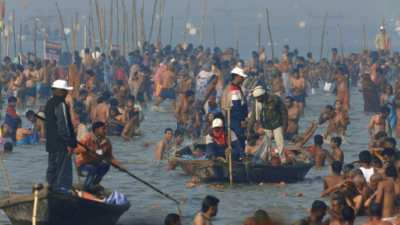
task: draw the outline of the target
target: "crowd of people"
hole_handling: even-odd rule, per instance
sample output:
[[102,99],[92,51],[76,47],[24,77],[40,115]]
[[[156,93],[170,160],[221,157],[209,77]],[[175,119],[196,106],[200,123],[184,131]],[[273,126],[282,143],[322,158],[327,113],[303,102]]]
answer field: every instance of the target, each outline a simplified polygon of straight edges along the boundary
[[[370,224],[390,224],[382,221],[397,221],[397,199],[400,194],[399,163],[400,155],[396,147],[396,138],[400,137],[400,83],[400,53],[391,51],[382,27],[376,41],[377,50],[342,55],[333,47],[330,59],[323,58],[317,61],[310,52],[304,57],[295,49],[285,45],[281,57],[268,60],[266,49],[253,50],[250,60],[243,60],[236,49],[207,48],[186,43],[163,47],[145,42],[142,49],[130,52],[126,57],[116,50],[104,53],[99,49],[86,49],[62,56],[60,61],[36,58],[31,54],[14,60],[5,56],[0,69],[0,84],[2,99],[7,99],[4,121],[0,128],[0,142],[9,153],[15,145],[45,144],[49,155],[48,182],[52,189],[66,191],[72,187],[72,172],[69,167],[62,166],[69,153],[75,152],[79,173],[85,176],[85,191],[100,183],[110,166],[101,162],[87,152],[86,146],[119,167],[124,167],[113,155],[111,142],[106,136],[120,136],[126,141],[132,141],[134,136],[139,136],[147,130],[141,127],[146,109],[161,113],[171,113],[162,103],[167,100],[176,119],[176,127],[165,129],[163,139],[156,145],[155,156],[157,160],[171,159],[182,148],[185,137],[196,143],[206,145],[206,151],[191,151],[191,158],[212,159],[225,158],[230,154],[233,160],[240,161],[253,156],[255,164],[271,162],[275,164],[295,163],[297,159],[287,145],[297,145],[317,167],[323,167],[326,160],[333,173],[324,179],[324,187],[321,196],[330,198],[330,208],[321,200],[316,200],[312,205],[309,217],[302,220],[298,224],[352,224],[357,215],[370,215]],[[351,121],[349,115],[352,88],[358,88],[364,96],[364,112],[373,114],[369,123],[370,142],[367,151],[360,152],[358,161],[345,164],[341,143],[346,140],[346,131]],[[323,106],[320,117],[313,123],[321,125],[327,123],[325,133],[314,135],[314,145],[303,146],[314,133],[301,134],[300,120],[303,116],[307,98],[319,88],[336,96],[331,103]],[[207,196],[204,200],[201,211],[194,219],[193,225],[211,224],[211,218],[217,215],[218,198]],[[271,224],[267,212],[260,210],[246,220],[245,224]],[[165,224],[180,224],[178,216],[172,214],[167,216]],[[24,123],[17,111],[26,110]],[[327,150],[322,147],[327,142],[331,149]],[[329,221],[324,220],[326,214],[330,214]],[[77,141],[85,144],[78,147]]]

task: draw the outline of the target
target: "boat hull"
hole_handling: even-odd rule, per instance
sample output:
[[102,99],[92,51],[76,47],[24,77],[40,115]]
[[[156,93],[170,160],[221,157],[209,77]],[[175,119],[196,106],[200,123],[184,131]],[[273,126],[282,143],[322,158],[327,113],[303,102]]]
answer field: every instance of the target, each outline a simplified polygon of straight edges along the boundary
[[[111,205],[94,201],[84,199],[74,196],[66,194],[54,194],[46,192],[39,195],[37,214],[37,225],[112,225],[116,224],[122,214],[129,209],[130,205],[129,203],[122,205]],[[13,225],[32,225],[33,199],[33,195],[17,195],[12,197],[1,200],[0,207],[6,214]]]
[[[293,165],[282,165],[278,166],[266,165],[253,165],[249,163],[238,162],[234,162],[233,167],[233,179],[235,183],[258,183],[262,182],[269,183],[276,183],[281,182],[292,183],[302,181],[313,165],[310,163],[297,163]],[[198,177],[203,182],[229,182],[229,172],[227,163],[209,160],[175,160],[176,164],[181,167],[185,174]]]

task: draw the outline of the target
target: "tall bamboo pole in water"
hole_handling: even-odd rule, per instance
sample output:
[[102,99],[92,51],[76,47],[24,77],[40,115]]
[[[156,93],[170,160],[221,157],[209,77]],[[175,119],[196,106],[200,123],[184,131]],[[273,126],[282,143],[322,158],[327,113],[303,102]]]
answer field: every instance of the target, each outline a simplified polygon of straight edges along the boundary
[[171,23],[170,32],[169,45],[172,45],[173,38],[174,26],[174,16],[171,16]]
[[144,18],[144,12],[145,4],[145,0],[143,0],[142,3],[140,14],[140,30],[141,28],[140,33],[141,37],[140,40],[140,47],[142,50],[143,52],[144,43],[146,39],[145,31]]
[[116,34],[117,44],[120,49],[120,20],[119,5],[119,0],[116,0],[116,15],[117,13],[116,17],[117,21],[116,28]]
[[257,49],[260,50],[261,46],[261,24],[258,24],[258,28],[257,39]]
[[151,41],[154,25],[155,20],[157,11],[158,0],[154,0],[153,7],[151,22],[150,30],[149,31],[148,42],[150,43]]
[[187,36],[187,29],[188,31],[187,26],[188,22],[190,13],[191,1],[192,0],[188,0],[186,9],[186,13],[184,23],[184,32],[183,41],[186,42]]
[[67,37],[64,31],[64,23],[62,15],[57,2],[56,1],[56,6],[59,17],[61,29],[61,32],[64,39],[66,48],[68,52],[71,52],[69,46]]
[[123,26],[122,29],[123,27],[122,33],[123,31],[122,36],[123,34],[122,39],[122,53],[124,57],[126,54],[126,32],[127,34],[126,30],[126,26],[127,28],[126,23],[127,23],[126,18],[126,12],[125,1],[123,0],[121,1],[122,11]]
[[16,18],[15,13],[15,9],[13,9],[12,14],[12,23],[13,39],[14,55],[15,58],[17,55],[17,48],[16,33],[16,27],[15,22]]
[[110,53],[112,49],[113,33],[113,13],[114,9],[113,11],[114,0],[111,0],[110,12],[109,29],[108,46],[108,52]]
[[337,28],[339,37],[339,45],[341,53],[342,60],[344,60],[344,46],[343,41],[342,30],[339,24],[337,24]]
[[204,43],[204,39],[206,28],[206,22],[207,14],[208,2],[207,0],[203,0],[203,12],[201,25],[200,34],[200,44],[203,45]]
[[95,0],[95,6],[98,23],[98,29],[100,41],[100,45],[103,50],[104,48],[104,40],[103,35],[102,22],[100,9],[98,4],[98,0]]
[[93,8],[92,3],[93,5],[92,0],[89,0],[89,26],[90,30],[91,46],[92,49],[93,51],[96,46],[96,35],[94,23]]
[[19,30],[19,40],[18,38],[19,42],[19,51],[21,55],[23,53],[22,38],[23,28],[22,23],[20,23]]
[[137,49],[137,31],[138,33],[137,27],[138,29],[137,20],[137,4],[136,0],[132,0],[132,24],[131,22],[132,29],[132,33],[131,38],[132,36],[133,49]]
[[34,40],[33,45],[34,56],[37,57],[37,18],[35,18],[34,21],[34,28],[33,32],[34,32],[33,36]]
[[271,30],[270,23],[269,10],[267,7],[266,11],[266,15],[267,27],[268,32],[271,45],[271,51],[272,61],[275,57],[274,50],[274,44],[272,36],[272,32]]
[[327,13],[324,15],[323,22],[322,30],[321,39],[320,56],[320,60],[323,56],[323,53],[324,47],[326,28],[327,18],[328,14]]
[[216,31],[215,23],[214,21],[212,25],[213,31],[212,29],[213,33],[213,42],[215,48],[217,46],[217,42]]
[[367,40],[366,27],[364,23],[363,26],[363,50],[366,50],[367,48]]
[[162,29],[163,21],[165,10],[165,0],[160,0],[159,13],[159,23],[157,39],[157,43],[160,47],[161,46],[162,40]]

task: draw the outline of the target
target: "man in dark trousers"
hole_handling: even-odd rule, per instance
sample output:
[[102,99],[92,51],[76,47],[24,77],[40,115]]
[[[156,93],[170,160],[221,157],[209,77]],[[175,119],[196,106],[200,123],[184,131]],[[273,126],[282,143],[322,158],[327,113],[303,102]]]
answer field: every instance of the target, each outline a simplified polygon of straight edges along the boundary
[[67,86],[67,81],[63,80],[55,80],[52,85],[53,97],[49,99],[45,107],[45,111],[46,123],[45,127],[47,137],[46,140],[46,151],[49,153],[47,175],[47,181],[52,191],[67,192],[72,188],[73,177],[72,172],[72,164],[71,155],[72,149],[76,147],[77,143],[68,106],[65,101],[68,91],[74,88]]

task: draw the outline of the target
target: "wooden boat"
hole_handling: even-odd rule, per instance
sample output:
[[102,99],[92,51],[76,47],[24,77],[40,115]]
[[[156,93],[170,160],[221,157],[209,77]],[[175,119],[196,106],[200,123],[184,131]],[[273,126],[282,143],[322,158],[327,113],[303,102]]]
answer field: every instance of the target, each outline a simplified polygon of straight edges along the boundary
[[[294,164],[285,164],[276,166],[265,164],[259,165],[248,162],[233,162],[233,179],[235,183],[258,183],[263,182],[270,183],[283,182],[290,183],[302,181],[313,165],[312,163],[298,162]],[[222,161],[210,160],[187,160],[176,158],[174,161],[177,166],[181,167],[185,174],[197,177],[203,182],[229,182],[229,175],[228,164]]]
[[[276,165],[272,165],[268,163],[260,164],[253,164],[251,160],[246,160],[238,162],[233,162],[233,178],[234,182],[246,182],[253,183],[265,182],[269,183],[282,182],[292,183],[295,182],[302,181],[313,165],[313,163],[305,161],[302,159],[289,164]],[[181,167],[185,174],[197,177],[204,182],[229,182],[229,172],[227,163],[220,160],[188,160],[180,157],[186,154],[190,155],[194,149],[201,151],[205,151],[205,145],[198,145],[188,146],[175,153],[177,157],[170,160],[171,167],[177,166]],[[305,130],[304,134],[292,141],[285,149],[294,152],[301,153],[304,145],[313,135],[318,127],[316,122],[312,121],[309,127]]]
[[[86,199],[70,194],[56,193],[50,192],[47,188],[43,188],[38,194],[37,215],[36,220],[38,225],[115,225],[122,214],[130,208],[130,203],[128,202],[123,205],[113,205]],[[34,194],[15,194],[0,200],[0,207],[6,214],[13,225],[32,225]]]

